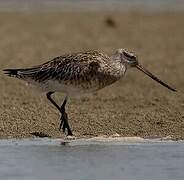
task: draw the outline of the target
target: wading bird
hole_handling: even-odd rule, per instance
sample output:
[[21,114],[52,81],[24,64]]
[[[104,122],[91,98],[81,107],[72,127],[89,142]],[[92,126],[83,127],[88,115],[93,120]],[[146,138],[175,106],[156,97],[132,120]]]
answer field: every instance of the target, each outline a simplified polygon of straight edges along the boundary
[[[177,91],[159,79],[139,64],[137,56],[132,53],[124,49],[118,49],[111,57],[98,51],[91,51],[76,53],[68,54],[57,57],[52,60],[40,65],[29,68],[19,69],[3,69],[7,75],[21,79],[39,87],[42,91],[46,92],[46,95],[49,101],[58,109],[61,114],[59,130],[61,127],[64,133],[67,129],[67,135],[72,135],[72,132],[68,122],[68,117],[65,111],[65,106],[67,102],[68,97],[79,94],[94,92],[107,86],[115,82],[125,75],[125,73],[128,68],[134,67],[143,72],[154,80],[172,91]],[[60,106],[52,99],[51,95],[56,92],[62,92],[66,94],[63,104]]]

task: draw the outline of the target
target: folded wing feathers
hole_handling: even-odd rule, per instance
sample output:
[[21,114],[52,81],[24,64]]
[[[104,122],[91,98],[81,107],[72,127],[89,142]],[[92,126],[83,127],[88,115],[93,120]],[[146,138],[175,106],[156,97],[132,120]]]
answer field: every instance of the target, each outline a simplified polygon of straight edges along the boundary
[[[22,69],[5,69],[5,74],[22,79],[31,79],[39,82],[43,82],[47,80],[52,79],[64,80],[64,81],[72,79],[78,79],[79,77],[86,76],[92,71],[95,71],[95,69],[98,69],[99,65],[97,61],[90,60],[86,59],[78,60],[76,55],[69,55],[71,56],[66,56],[58,57],[52,60],[41,65],[30,68]],[[91,56],[89,59],[92,58]]]

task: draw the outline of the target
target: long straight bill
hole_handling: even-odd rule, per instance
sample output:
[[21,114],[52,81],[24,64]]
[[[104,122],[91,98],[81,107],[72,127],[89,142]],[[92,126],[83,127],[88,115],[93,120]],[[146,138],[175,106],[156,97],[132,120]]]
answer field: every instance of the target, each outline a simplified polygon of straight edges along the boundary
[[171,87],[159,79],[147,70],[142,66],[139,64],[135,66],[137,67],[136,68],[143,72],[151,78],[159,83],[169,89],[173,91],[177,91],[177,90]]

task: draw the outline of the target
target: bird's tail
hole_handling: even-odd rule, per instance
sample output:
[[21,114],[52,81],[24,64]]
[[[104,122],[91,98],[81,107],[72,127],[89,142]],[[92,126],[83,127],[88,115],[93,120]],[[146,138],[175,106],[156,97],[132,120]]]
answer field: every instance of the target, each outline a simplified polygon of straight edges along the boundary
[[4,70],[4,74],[6,74],[11,77],[15,77],[19,78],[20,76],[19,71],[21,71],[21,69],[4,69],[3,72]]
[[35,75],[36,74],[39,72],[40,68],[39,66],[34,66],[36,67],[21,69],[6,69],[2,70],[5,72],[3,73],[11,77],[15,77],[21,79],[33,78]]

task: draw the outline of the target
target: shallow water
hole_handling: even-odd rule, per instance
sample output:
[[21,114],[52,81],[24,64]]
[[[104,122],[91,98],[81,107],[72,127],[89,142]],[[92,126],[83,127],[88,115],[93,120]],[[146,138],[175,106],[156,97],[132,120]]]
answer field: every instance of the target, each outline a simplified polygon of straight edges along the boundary
[[84,0],[32,0],[27,1],[23,0],[0,0],[0,10],[5,10],[12,11],[16,10],[21,11],[44,10],[48,11],[49,10],[67,10],[69,9],[82,11],[95,10],[107,10],[122,9],[126,10],[127,9],[141,9],[150,11],[151,10],[169,10],[167,9],[174,10],[179,10],[184,9],[184,1],[182,0],[130,0],[132,1],[126,0]]
[[68,180],[72,179],[79,180],[92,180],[96,179],[105,180],[117,180],[121,179],[132,180],[134,179],[139,180],[145,179],[154,180],[183,179],[184,175],[184,142],[161,142],[157,141],[133,142],[127,142],[119,141],[114,143],[113,141],[107,142],[80,140],[79,141],[75,140],[67,143],[61,143],[61,140],[48,139],[5,140],[0,140],[0,179],[5,180],[42,180],[40,179],[48,180],[52,179],[53,180],[57,179]]

